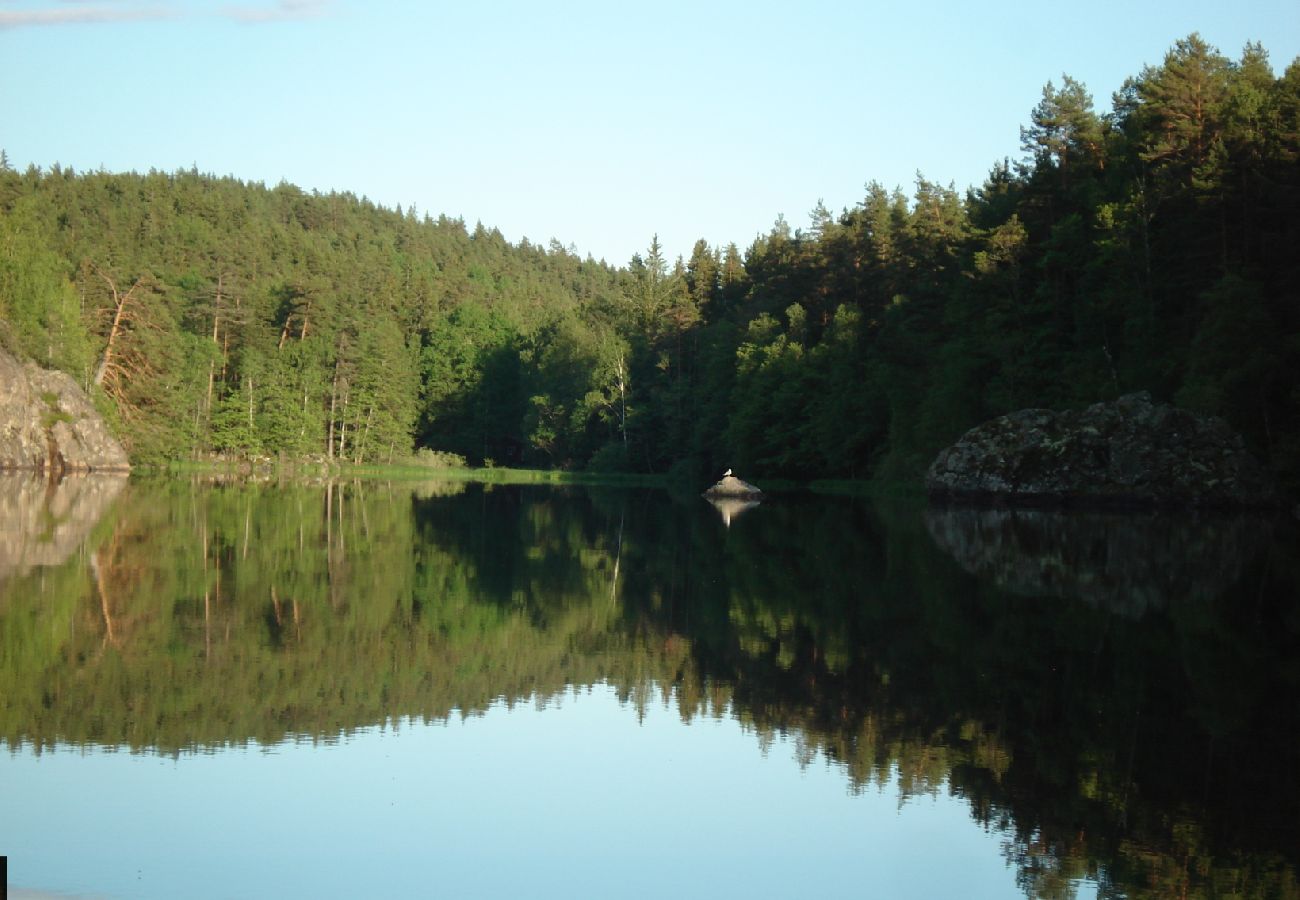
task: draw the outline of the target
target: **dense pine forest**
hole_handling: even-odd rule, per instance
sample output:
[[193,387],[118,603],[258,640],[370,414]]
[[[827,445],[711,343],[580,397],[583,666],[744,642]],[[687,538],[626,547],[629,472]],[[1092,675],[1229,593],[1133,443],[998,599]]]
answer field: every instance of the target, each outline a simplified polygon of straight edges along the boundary
[[916,478],[937,451],[974,423],[1020,407],[1075,407],[1135,390],[1226,418],[1293,491],[1300,475],[1300,59],[1276,77],[1263,47],[1249,44],[1235,62],[1193,34],[1126,83],[1101,113],[1084,85],[1067,76],[1047,84],[1020,133],[1019,154],[995,165],[983,185],[964,194],[918,175],[911,195],[871,182],[859,204],[836,215],[818,202],[806,227],[794,229],[782,219],[745,249],[697,243],[688,259],[668,260],[656,240],[622,267],[582,258],[558,242],[510,244],[496,229],[399,208],[390,210],[348,193],[318,194],[184,171],[117,174],[60,168],[15,170],[0,156],[0,346],[71,374],[90,390],[138,462],[251,455],[370,463],[408,458],[418,447],[458,454],[471,463],[702,475],[730,465],[758,477]]

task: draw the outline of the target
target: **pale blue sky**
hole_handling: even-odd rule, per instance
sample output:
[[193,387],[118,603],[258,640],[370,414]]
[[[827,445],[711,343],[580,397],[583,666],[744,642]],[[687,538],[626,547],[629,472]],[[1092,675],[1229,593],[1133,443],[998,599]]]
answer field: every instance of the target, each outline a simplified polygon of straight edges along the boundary
[[1103,112],[1124,78],[1160,61],[1174,41],[1194,31],[1235,59],[1247,40],[1263,41],[1278,74],[1300,53],[1300,2],[1288,0],[1106,2],[1072,4],[819,2],[518,3],[364,2],[358,0],[0,0],[0,142],[12,164],[134,170],[190,168],[270,184],[285,180],[309,189],[350,191],[376,201],[498,226],[511,241],[552,239],[621,265],[657,232],[670,255],[687,254],[696,238],[745,246],[782,214],[797,228],[820,198],[834,211],[856,204],[870,179],[910,191],[916,173],[960,189],[980,183],[996,160],[1019,157],[1019,133],[1046,82],[1067,73],[1086,84]]

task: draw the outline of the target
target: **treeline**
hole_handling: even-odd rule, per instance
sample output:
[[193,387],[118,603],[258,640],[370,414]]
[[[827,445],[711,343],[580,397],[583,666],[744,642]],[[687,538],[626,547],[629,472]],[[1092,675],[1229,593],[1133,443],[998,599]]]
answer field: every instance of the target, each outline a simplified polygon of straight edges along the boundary
[[[508,445],[522,408],[517,394],[542,332],[613,295],[619,273],[557,247],[510,246],[498,231],[381,207],[348,194],[310,195],[288,184],[270,188],[188,172],[139,174],[77,173],[58,168],[0,171],[0,339],[12,349],[72,374],[101,396],[136,460],[175,459],[209,453],[319,455],[341,460],[370,461],[410,452],[414,438],[425,444],[515,460],[520,448]],[[485,382],[503,395],[494,399],[479,389]],[[512,356],[508,374],[496,360]]]
[[348,194],[319,195],[198,175],[0,170],[0,342],[95,386],[138,460],[247,452],[376,462],[426,447],[458,453],[475,462],[701,474],[731,465],[758,476],[915,477],[963,429],[994,415],[1025,406],[1074,407],[1138,390],[1228,419],[1287,484],[1300,482],[1300,61],[1276,77],[1262,47],[1249,44],[1235,62],[1193,34],[1125,84],[1101,114],[1084,86],[1068,76],[1048,84],[1020,134],[1022,158],[995,165],[985,183],[965,195],[919,176],[911,196],[872,182],[860,203],[836,216],[819,203],[807,228],[794,230],[783,219],[743,251],[697,243],[688,259],[666,260],[657,242],[622,268],[583,258],[559,245],[510,244],[495,230],[378,206]]

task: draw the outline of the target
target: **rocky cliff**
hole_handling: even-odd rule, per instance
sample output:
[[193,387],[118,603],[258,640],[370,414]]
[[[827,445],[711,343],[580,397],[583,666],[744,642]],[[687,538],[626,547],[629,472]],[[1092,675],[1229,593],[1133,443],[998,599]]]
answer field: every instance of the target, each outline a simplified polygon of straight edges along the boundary
[[1246,450],[1242,439],[1221,420],[1154,402],[1144,391],[1077,411],[1025,410],[1003,416],[970,430],[957,443],[940,453],[927,472],[927,488],[932,497],[1023,504],[1063,504],[1134,506],[1271,506],[1279,500],[1264,469]]
[[130,467],[124,449],[111,434],[87,396],[66,373],[39,368],[31,363],[23,363],[0,349],[0,469],[43,470],[52,475],[70,471],[124,471]]

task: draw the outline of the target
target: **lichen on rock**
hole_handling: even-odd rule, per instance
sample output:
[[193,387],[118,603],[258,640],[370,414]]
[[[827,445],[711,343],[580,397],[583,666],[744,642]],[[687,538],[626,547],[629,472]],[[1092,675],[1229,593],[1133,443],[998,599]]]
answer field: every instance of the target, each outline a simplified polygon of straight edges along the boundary
[[130,468],[128,458],[120,443],[112,436],[102,418],[86,395],[67,373],[43,369],[30,362],[22,363],[5,351],[0,350],[0,469],[42,470],[52,474],[80,471],[124,471]]
[[1021,410],[992,420],[968,431],[957,443],[941,452],[929,468],[925,483],[932,498],[1028,504],[1247,506],[1276,505],[1278,496],[1264,468],[1247,452],[1243,440],[1224,421],[1153,401],[1145,391],[1094,405],[1080,411]]

